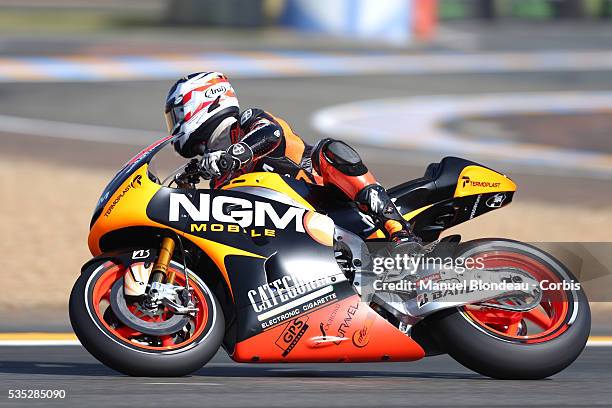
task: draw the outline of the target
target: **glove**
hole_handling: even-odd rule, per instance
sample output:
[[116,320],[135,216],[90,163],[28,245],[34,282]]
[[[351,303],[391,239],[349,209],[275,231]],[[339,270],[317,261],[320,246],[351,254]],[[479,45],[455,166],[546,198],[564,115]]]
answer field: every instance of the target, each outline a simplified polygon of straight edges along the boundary
[[207,152],[202,155],[200,166],[204,174],[204,178],[210,179],[221,176],[221,172],[217,163],[224,153],[223,151],[213,151],[211,152]]
[[231,144],[227,150],[227,154],[231,156],[234,162],[233,169],[239,169],[243,167],[250,162],[253,158],[253,152],[250,146],[244,142],[240,142],[235,144]]

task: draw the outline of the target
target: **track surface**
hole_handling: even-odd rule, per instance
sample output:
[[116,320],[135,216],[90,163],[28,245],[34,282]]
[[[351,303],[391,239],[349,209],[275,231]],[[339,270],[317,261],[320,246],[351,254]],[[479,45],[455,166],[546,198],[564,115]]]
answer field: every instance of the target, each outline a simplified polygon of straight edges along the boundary
[[[206,366],[189,377],[177,378],[130,378],[116,373],[100,364],[79,347],[2,347],[0,353],[0,406],[88,406],[127,407],[158,406],[245,407],[383,407],[406,406],[429,407],[463,406],[467,407],[514,406],[582,406],[586,407],[607,406],[612,399],[611,381],[609,368],[612,363],[611,349],[606,347],[588,348],[570,368],[550,379],[538,381],[500,381],[488,379],[465,369],[447,356],[432,357],[413,363],[323,364],[315,365],[298,364],[250,365],[233,363],[222,351]],[[62,389],[66,391],[66,400],[7,400],[8,389]]]

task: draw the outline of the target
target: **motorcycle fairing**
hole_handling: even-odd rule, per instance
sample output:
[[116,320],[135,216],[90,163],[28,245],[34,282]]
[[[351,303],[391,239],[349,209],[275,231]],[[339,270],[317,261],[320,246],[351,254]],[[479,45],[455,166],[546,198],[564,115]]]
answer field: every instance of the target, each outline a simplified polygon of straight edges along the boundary
[[357,294],[344,299],[335,301],[319,309],[307,314],[302,314],[258,335],[237,343],[232,354],[234,360],[240,362],[363,362],[388,361],[410,361],[417,360],[425,356],[424,350],[413,340],[404,334],[373,310],[365,303],[361,302]]
[[102,213],[104,209],[110,201],[111,195],[122,190],[118,188],[133,174],[135,170],[139,168],[144,164],[149,164],[155,155],[173,140],[173,136],[169,136],[159,140],[141,151],[126,163],[113,178],[104,189],[98,202],[96,205],[90,224],[90,228],[92,227]]
[[[238,190],[185,190],[161,188],[150,201],[147,207],[147,214],[150,219],[178,231],[209,255],[220,270],[231,292],[236,310],[236,335],[238,341],[254,336],[293,317],[307,313],[314,308],[355,294],[336,262],[330,239],[327,245],[313,239],[313,228],[309,227],[308,215],[312,213],[305,208],[299,207],[273,200],[265,187],[250,187],[250,194]],[[253,220],[257,219],[257,212],[262,203],[269,206],[265,225],[242,227],[236,223],[242,220],[238,217],[232,224],[212,217],[221,218],[218,205],[216,216],[214,209],[218,199],[230,206],[222,209],[230,214],[237,209],[231,206],[237,201],[254,211]],[[171,208],[172,195],[182,201],[179,210]],[[272,213],[288,220],[285,227],[279,226]],[[323,223],[330,226],[328,233],[333,235],[333,224]],[[317,234],[325,233],[318,224]],[[266,235],[265,230],[275,233]]]
[[136,168],[129,167],[133,171],[125,173],[122,177],[124,181],[114,191],[109,193],[106,202],[94,215],[88,239],[88,244],[90,251],[94,256],[98,256],[109,248],[102,248],[101,243],[107,233],[131,227],[147,227],[167,229],[168,227],[158,222],[152,220],[147,216],[146,205],[162,187],[149,177],[148,164],[145,163]]
[[406,183],[389,190],[389,194],[394,198],[396,203],[404,217],[413,223],[415,232],[426,241],[432,241],[438,238],[441,232],[449,228],[491,211],[505,206],[511,202],[517,185],[506,176],[486,167],[464,159],[453,157],[446,157],[439,163],[430,164],[427,169],[423,178]]

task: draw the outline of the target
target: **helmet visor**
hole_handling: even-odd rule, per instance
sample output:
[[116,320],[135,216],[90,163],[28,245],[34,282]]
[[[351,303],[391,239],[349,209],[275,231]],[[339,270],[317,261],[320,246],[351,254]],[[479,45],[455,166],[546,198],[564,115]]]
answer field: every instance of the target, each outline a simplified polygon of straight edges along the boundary
[[170,105],[165,108],[164,114],[168,131],[171,135],[175,134],[183,120],[183,111],[182,107]]

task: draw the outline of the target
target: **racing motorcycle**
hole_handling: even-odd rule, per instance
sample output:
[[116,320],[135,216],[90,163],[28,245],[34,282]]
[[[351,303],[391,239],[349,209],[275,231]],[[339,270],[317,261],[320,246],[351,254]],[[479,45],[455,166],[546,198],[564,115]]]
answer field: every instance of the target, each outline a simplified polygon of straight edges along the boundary
[[[102,363],[120,372],[135,376],[182,376],[204,366],[222,346],[236,362],[348,362],[411,361],[445,352],[465,366],[486,376],[503,379],[537,379],[551,376],[571,364],[584,349],[590,330],[590,312],[587,299],[574,278],[568,269],[552,256],[531,245],[507,239],[480,239],[463,243],[457,235],[440,236],[446,229],[511,203],[516,187],[513,181],[501,173],[467,160],[450,156],[428,166],[424,176],[390,189],[389,193],[414,230],[428,244],[429,258],[434,254],[458,260],[479,260],[478,267],[465,266],[460,274],[455,265],[425,265],[407,273],[396,265],[377,272],[386,249],[384,236],[375,223],[330,187],[312,184],[273,173],[258,172],[236,176],[218,190],[197,188],[203,176],[196,158],[161,181],[151,169],[151,160],[173,140],[169,137],[157,141],[127,162],[103,191],[91,221],[88,245],[94,257],[85,264],[72,290],[69,305],[71,324],[82,345]],[[484,282],[492,289],[442,288],[442,283],[468,280]],[[229,161],[224,156],[219,166],[227,171]],[[543,282],[554,289],[543,290]]]

